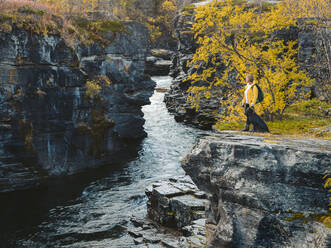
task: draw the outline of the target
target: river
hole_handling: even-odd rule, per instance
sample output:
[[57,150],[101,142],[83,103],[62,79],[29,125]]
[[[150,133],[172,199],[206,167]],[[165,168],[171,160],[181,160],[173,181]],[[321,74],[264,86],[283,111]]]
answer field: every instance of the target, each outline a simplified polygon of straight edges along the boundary
[[[29,191],[12,193],[1,196],[0,200],[0,247],[81,247],[131,247],[134,243],[127,232],[127,228],[130,224],[130,217],[136,213],[146,214],[146,197],[144,191],[147,186],[156,181],[185,174],[179,163],[193,145],[198,137],[207,133],[176,122],[173,117],[169,114],[163,101],[164,93],[155,91],[151,99],[151,104],[143,107],[144,117],[146,122],[144,127],[149,136],[143,140],[137,157],[124,164],[111,165],[81,174],[51,181],[47,187]],[[169,88],[171,83],[171,77],[152,77],[157,83],[157,88]]]

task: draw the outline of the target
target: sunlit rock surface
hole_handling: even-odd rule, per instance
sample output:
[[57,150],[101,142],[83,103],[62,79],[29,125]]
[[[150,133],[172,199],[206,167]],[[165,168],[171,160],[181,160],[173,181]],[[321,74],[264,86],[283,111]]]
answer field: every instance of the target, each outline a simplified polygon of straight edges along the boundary
[[323,187],[323,177],[325,172],[331,164],[331,143],[327,141],[314,139],[299,140],[283,139],[275,139],[244,135],[232,132],[225,132],[202,138],[195,146],[183,161],[182,165],[187,174],[191,176],[193,180],[201,190],[206,190],[210,196],[211,206],[207,211],[206,229],[210,247],[301,247],[331,247],[331,230],[326,227],[318,221],[322,215],[328,212],[329,193]]
[[164,76],[169,74],[172,63],[171,59],[174,54],[172,51],[163,49],[152,49],[151,52],[151,56],[146,57],[146,68],[145,72],[150,75],[152,76],[157,75],[161,76],[164,75]]
[[[145,60],[149,47],[149,36],[147,28],[140,24],[128,21],[125,25],[127,32],[117,33],[116,38],[109,46],[105,47],[94,44],[87,47],[78,45],[74,48],[68,47],[60,37],[37,35],[22,29],[13,29],[11,33],[0,33],[0,102],[0,192],[12,191],[37,186],[42,178],[76,173],[87,168],[92,168],[121,159],[123,151],[127,157],[131,146],[129,140],[138,140],[146,136],[143,127],[144,121],[141,107],[149,103],[149,98],[152,94],[155,84],[144,72],[145,68]],[[86,96],[86,82],[105,76],[109,78],[108,82],[93,99]]]

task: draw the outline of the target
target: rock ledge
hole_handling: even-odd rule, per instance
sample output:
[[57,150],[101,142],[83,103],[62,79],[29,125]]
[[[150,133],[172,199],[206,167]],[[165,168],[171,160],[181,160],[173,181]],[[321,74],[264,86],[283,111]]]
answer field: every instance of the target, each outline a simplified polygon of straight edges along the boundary
[[301,140],[279,139],[271,140],[267,138],[239,134],[234,132],[223,132],[201,139],[183,161],[182,165],[187,174],[190,175],[199,188],[209,192],[211,203],[207,213],[206,229],[210,247],[301,247],[330,247],[331,230],[317,221],[320,216],[327,213],[329,193],[323,188],[323,175],[331,163],[331,141],[312,139]]

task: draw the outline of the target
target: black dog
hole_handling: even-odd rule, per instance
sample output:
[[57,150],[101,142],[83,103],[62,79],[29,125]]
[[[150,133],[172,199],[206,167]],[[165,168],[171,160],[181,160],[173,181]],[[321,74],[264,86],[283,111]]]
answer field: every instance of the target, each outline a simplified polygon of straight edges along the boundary
[[249,107],[246,107],[245,114],[247,117],[247,121],[246,126],[247,124],[249,128],[249,124],[253,124],[253,127],[252,132],[269,132],[269,131],[268,127],[261,117],[257,115],[253,109]]

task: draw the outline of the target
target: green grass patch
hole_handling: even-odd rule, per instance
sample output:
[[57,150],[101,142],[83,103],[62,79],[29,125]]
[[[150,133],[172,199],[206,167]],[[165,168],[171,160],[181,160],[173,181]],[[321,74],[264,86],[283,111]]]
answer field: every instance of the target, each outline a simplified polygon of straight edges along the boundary
[[28,6],[23,6],[18,8],[18,12],[20,13],[34,15],[43,16],[45,13],[45,11],[38,9],[34,9],[31,7],[27,5]]
[[328,127],[328,125],[331,125],[331,120],[327,118],[318,118],[302,116],[292,117],[294,116],[287,116],[282,120],[277,120],[270,122],[266,122],[269,128],[272,133],[279,133],[285,135],[306,135],[306,134],[317,137],[323,137],[327,138],[327,137],[331,138],[330,132],[323,132],[322,130]]
[[98,31],[101,32],[106,32],[110,31],[115,32],[120,32],[125,31],[125,29],[122,23],[109,20],[104,21],[96,22],[95,21],[95,26],[96,26]]
[[243,129],[245,124],[244,122],[236,123],[223,123],[217,122],[215,126],[217,130],[223,131],[226,130],[238,130]]
[[[125,27],[121,22],[117,22],[112,20],[92,21],[84,18],[75,18],[73,21],[73,26],[76,27],[78,32],[79,36],[81,36],[81,40],[83,40],[88,44],[94,42],[98,42],[105,46],[109,45],[116,38],[116,34],[120,32],[123,32],[128,33],[127,29]],[[104,35],[108,32],[112,32],[113,33],[112,37],[107,37]]]
[[324,102],[319,100],[316,98],[310,100],[296,103],[292,105],[292,106],[288,108],[287,113],[292,115],[296,115],[315,116],[319,116],[323,115],[323,112],[321,111],[331,108],[331,103]]

